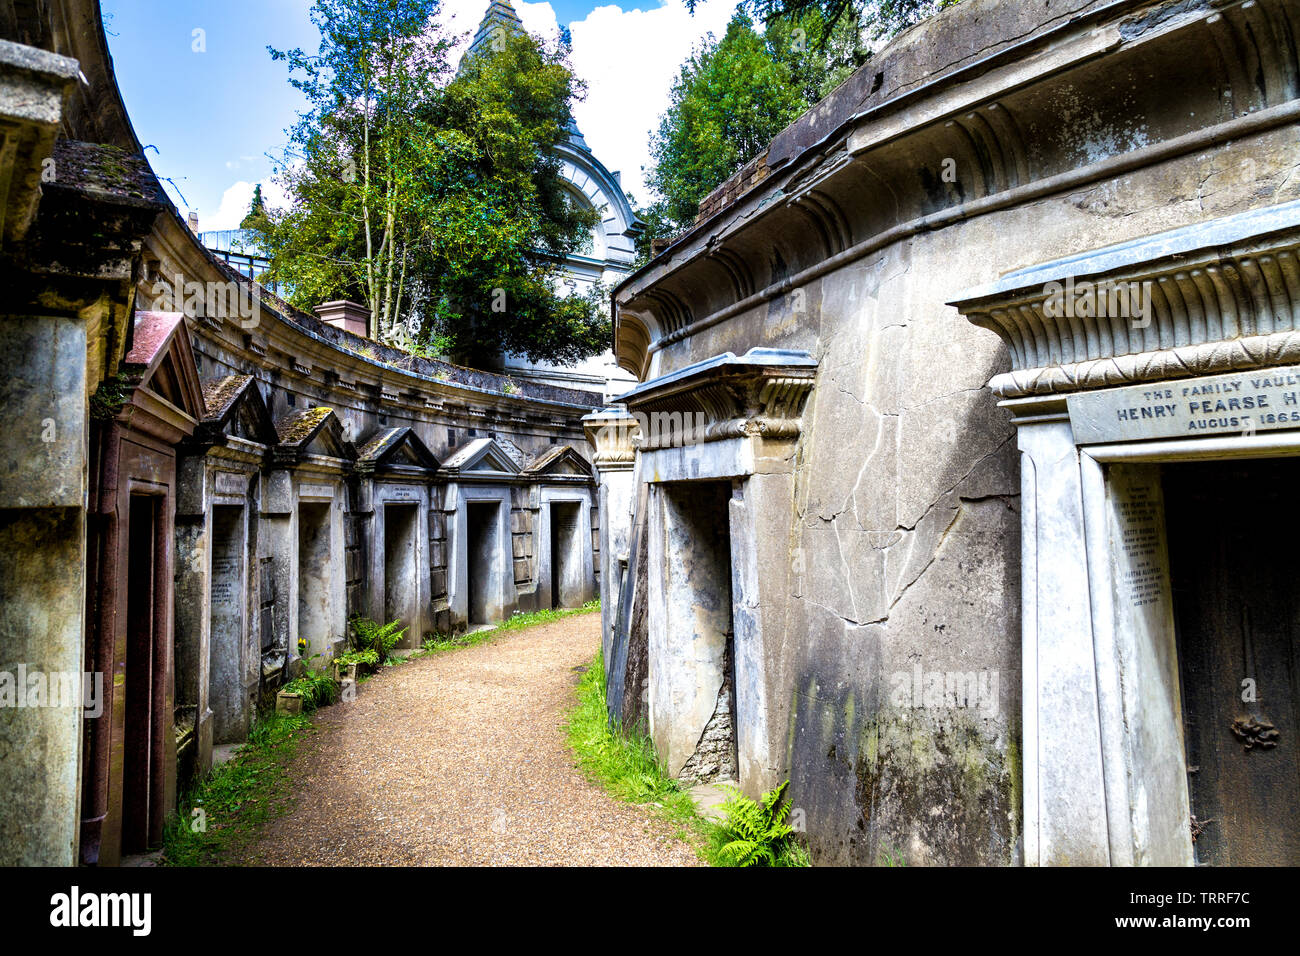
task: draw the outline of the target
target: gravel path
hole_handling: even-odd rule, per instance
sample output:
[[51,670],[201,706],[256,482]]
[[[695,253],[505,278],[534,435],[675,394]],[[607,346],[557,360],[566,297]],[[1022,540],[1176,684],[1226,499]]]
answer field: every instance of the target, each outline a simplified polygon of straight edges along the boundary
[[574,701],[574,686],[600,646],[600,615],[596,612],[505,634],[491,643],[426,657],[382,672],[360,686],[356,700],[322,709],[314,722],[318,732],[303,740],[292,767],[296,810],[269,823],[241,862],[271,865],[700,865],[691,849],[671,836],[675,828],[638,806],[617,801],[586,781],[566,743],[563,720]]

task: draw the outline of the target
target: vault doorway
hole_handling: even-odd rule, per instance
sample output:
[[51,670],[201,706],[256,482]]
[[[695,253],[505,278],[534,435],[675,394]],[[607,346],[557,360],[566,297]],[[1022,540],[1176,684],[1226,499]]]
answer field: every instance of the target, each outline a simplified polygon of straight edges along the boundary
[[501,558],[505,544],[502,540],[500,525],[501,501],[486,502],[469,502],[466,507],[467,545],[468,624],[472,627],[499,622],[503,612],[501,597],[503,583],[502,579]]
[[1300,863],[1300,645],[1300,557],[1294,544],[1300,537],[1300,514],[1293,499],[1300,484],[1300,459],[1288,458],[1165,465],[1163,475],[1165,495],[1195,857],[1200,865],[1294,865]]

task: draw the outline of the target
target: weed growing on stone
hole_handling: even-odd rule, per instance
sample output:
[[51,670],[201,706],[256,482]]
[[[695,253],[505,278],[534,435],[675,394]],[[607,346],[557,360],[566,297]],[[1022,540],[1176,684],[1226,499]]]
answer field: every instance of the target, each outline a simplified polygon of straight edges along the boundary
[[339,695],[339,686],[330,674],[324,671],[310,671],[283,686],[282,691],[300,694],[304,712],[310,713],[319,707],[333,704]]
[[784,796],[788,780],[754,801],[735,788],[724,784],[723,788],[729,795],[721,806],[722,820],[705,822],[708,841],[704,854],[713,866],[745,867],[756,866],[783,867],[810,866],[809,856],[786,821],[791,809]]
[[215,768],[182,796],[179,813],[170,818],[164,830],[162,864],[174,866],[216,865],[227,861],[232,851],[251,842],[264,824],[291,809],[290,779],[287,770],[303,732],[310,727],[310,719],[304,715],[271,714],[258,721],[249,734],[248,740],[227,763]]
[[660,815],[678,825],[676,837],[685,841],[711,866],[810,866],[808,853],[785,822],[790,807],[783,800],[786,783],[765,795],[756,803],[734,789],[732,796],[723,806],[724,819],[717,823],[701,817],[690,793],[668,775],[660,763],[649,736],[618,733],[609,728],[603,653],[599,653],[578,684],[577,703],[567,722],[568,742],[586,776],[612,795],[627,802],[652,805]]
[[378,663],[387,663],[390,659],[391,650],[402,640],[407,630],[404,626],[400,628],[401,620],[395,620],[383,625],[355,614],[349,621],[352,632],[354,649],[359,652],[373,651]]

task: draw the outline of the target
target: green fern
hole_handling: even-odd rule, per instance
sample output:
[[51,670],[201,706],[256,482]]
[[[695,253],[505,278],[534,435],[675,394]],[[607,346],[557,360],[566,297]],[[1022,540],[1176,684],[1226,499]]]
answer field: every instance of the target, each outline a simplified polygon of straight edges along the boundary
[[304,711],[309,713],[320,707],[334,703],[338,695],[339,689],[332,676],[324,671],[308,671],[304,675],[286,684],[282,689],[287,692],[298,693],[301,697]]
[[791,807],[783,800],[788,785],[788,780],[760,797],[757,802],[747,797],[736,788],[728,785],[722,787],[729,795],[720,807],[724,819],[712,825],[713,865],[737,867],[793,865],[807,865],[807,857],[794,838],[794,831],[786,822]]
[[369,666],[373,667],[388,660],[392,649],[399,643],[406,634],[407,627],[400,627],[401,621],[397,619],[382,626],[374,621],[355,615],[349,622],[353,632],[353,644],[358,652],[374,652],[376,658],[374,662],[366,661]]

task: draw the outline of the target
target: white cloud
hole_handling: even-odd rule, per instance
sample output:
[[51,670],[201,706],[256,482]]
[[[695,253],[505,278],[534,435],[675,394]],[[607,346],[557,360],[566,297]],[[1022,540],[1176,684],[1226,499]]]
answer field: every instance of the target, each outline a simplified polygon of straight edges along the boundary
[[[666,0],[651,10],[625,10],[614,4],[596,7],[584,19],[570,23],[573,45],[571,60],[575,71],[588,85],[587,98],[573,110],[579,126],[594,154],[610,171],[621,171],[623,186],[642,204],[650,198],[640,167],[649,164],[649,133],[668,106],[669,90],[681,64],[709,31],[721,37],[736,5],[736,0],[706,0],[698,4],[694,16],[686,11],[684,0]],[[475,30],[487,8],[489,0],[443,0],[443,22],[451,32],[471,32]],[[515,2],[515,8],[527,30],[551,38],[558,35],[556,16],[550,3]],[[453,55],[453,63],[468,43],[468,38]]]
[[688,14],[683,0],[669,0],[654,10],[625,10],[613,5],[598,7],[583,20],[571,24],[573,47],[571,58],[576,73],[588,83],[587,99],[574,108],[577,123],[595,156],[612,171],[621,170],[623,186],[643,205],[651,199],[643,180],[641,166],[650,164],[649,133],[669,106],[669,92],[680,67],[707,32],[722,36],[734,10],[736,0],[708,0],[697,5],[695,15]]
[[[205,215],[200,212],[200,229],[205,232],[237,229],[250,208],[256,184],[240,181],[233,184],[224,191],[217,211],[210,215]],[[282,209],[288,205],[289,199],[279,185],[272,181],[262,182],[263,199],[267,206],[273,209]]]

